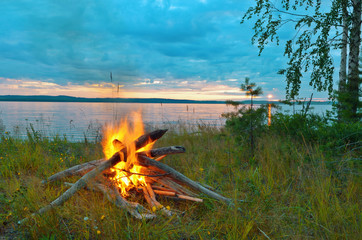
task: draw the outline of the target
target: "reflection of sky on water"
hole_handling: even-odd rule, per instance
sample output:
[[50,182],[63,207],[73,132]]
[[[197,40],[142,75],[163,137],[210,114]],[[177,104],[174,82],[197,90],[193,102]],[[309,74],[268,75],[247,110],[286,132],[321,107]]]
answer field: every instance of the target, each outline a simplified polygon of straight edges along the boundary
[[[100,135],[102,125],[107,122],[116,122],[125,117],[129,113],[133,111],[141,111],[146,128],[167,127],[171,127],[181,123],[187,126],[191,126],[199,124],[222,126],[225,121],[220,115],[224,112],[228,112],[234,109],[223,104],[166,104],[142,103],[72,103],[56,102],[52,103],[44,102],[2,102],[0,105],[0,118],[5,128],[5,130],[18,137],[25,137],[27,128],[32,124],[35,130],[40,132],[46,136],[53,137],[57,134],[61,137],[65,135],[68,140],[75,141],[84,139],[93,140]],[[326,109],[331,110],[331,105],[313,105],[311,111],[317,113],[321,113]],[[283,110],[286,110],[292,113],[292,106],[283,106]],[[296,111],[300,110],[302,106],[295,106]]]

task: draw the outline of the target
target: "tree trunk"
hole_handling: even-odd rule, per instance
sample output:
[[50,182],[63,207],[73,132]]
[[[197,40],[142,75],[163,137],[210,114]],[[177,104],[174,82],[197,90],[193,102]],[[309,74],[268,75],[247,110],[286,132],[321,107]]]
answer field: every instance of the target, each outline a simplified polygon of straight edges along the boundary
[[354,121],[358,121],[359,117],[357,113],[359,102],[359,87],[360,83],[359,74],[359,58],[361,39],[361,14],[362,0],[352,0],[352,5],[353,9],[352,16],[352,27],[350,33],[349,57],[348,70],[348,76],[347,89],[349,94],[347,102],[347,113],[349,114],[349,118]]
[[343,31],[341,44],[342,44],[341,52],[340,69],[339,74],[338,95],[338,106],[337,104],[338,112],[338,119],[342,119],[343,118],[344,110],[345,110],[343,106],[344,98],[343,98],[346,94],[346,89],[347,67],[347,56],[348,34],[348,25],[347,20],[348,14],[347,5],[347,1],[343,1],[342,4],[342,17],[343,21],[342,23],[343,27]]

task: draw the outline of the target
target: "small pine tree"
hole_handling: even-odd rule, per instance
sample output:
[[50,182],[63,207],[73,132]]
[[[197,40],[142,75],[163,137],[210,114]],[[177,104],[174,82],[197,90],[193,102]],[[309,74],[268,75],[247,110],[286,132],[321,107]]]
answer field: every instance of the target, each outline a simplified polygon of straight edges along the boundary
[[250,82],[250,78],[246,77],[245,80],[245,82],[241,84],[241,88],[240,86],[241,91],[245,91],[246,92],[246,96],[250,96],[251,104],[251,110],[253,107],[253,99],[255,96],[259,96],[263,94],[261,87],[256,87],[256,84]]
[[[240,86],[241,91],[245,91],[246,95],[246,96],[250,96],[250,108],[251,114],[253,111],[253,99],[255,96],[259,96],[263,94],[261,87],[257,87],[255,83],[251,83],[249,78],[247,76],[245,79],[245,82],[241,84],[241,88]],[[251,157],[254,157],[254,150],[255,146],[254,139],[254,127],[252,119],[252,117],[250,117],[250,141],[251,153]]]

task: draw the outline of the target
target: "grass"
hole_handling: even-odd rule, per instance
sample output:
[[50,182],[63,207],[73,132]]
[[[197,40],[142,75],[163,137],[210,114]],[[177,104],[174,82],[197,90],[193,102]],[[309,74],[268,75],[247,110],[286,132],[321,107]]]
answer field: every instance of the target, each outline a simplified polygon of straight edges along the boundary
[[[0,238],[19,239],[269,239],[358,239],[361,234],[361,215],[360,210],[361,182],[359,165],[351,161],[356,153],[346,151],[346,154],[332,156],[323,152],[317,144],[290,139],[277,134],[258,136],[256,143],[256,156],[250,160],[247,142],[237,142],[233,136],[224,130],[201,125],[193,129],[180,125],[176,131],[170,131],[158,141],[156,147],[176,145],[183,145],[188,151],[184,154],[169,156],[162,160],[190,178],[214,187],[217,192],[234,199],[235,207],[231,207],[204,196],[204,203],[198,203],[160,199],[162,204],[176,210],[179,214],[170,218],[160,216],[156,219],[149,221],[139,221],[109,203],[101,194],[82,190],[63,205],[18,227],[17,222],[53,200],[68,188],[61,182],[41,186],[41,180],[57,172],[79,163],[102,158],[101,144],[88,142],[72,143],[63,138],[56,137],[50,140],[37,136],[22,141],[7,134],[3,134],[0,141]],[[78,178],[69,178],[67,182],[74,182]],[[145,205],[142,199],[132,199]],[[241,198],[247,202],[238,202]]]

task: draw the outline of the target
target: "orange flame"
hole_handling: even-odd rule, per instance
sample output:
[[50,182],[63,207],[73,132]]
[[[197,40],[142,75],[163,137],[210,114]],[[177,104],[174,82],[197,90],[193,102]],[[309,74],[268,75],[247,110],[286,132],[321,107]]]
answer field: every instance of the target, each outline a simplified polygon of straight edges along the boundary
[[[103,136],[102,145],[104,154],[107,160],[114,155],[118,151],[125,147],[127,148],[127,161],[119,163],[112,168],[112,170],[115,175],[112,179],[116,182],[123,196],[128,196],[128,191],[134,187],[146,184],[144,176],[136,174],[141,172],[141,167],[133,164],[136,160],[136,151],[134,140],[144,134],[144,127],[141,114],[139,112],[135,112],[130,115],[133,119],[133,125],[127,116],[121,120],[119,125],[109,124],[105,125],[103,132]],[[148,150],[152,149],[153,143],[151,143],[140,149],[137,152]]]

